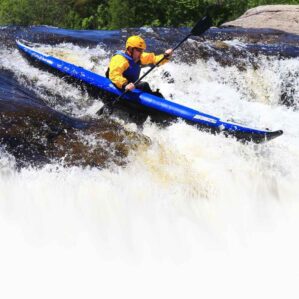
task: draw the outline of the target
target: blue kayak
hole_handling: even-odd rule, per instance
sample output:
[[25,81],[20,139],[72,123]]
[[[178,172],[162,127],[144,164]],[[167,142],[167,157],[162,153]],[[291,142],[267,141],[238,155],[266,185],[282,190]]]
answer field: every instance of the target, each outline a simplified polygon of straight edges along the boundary
[[[160,119],[170,120],[175,119],[183,119],[188,123],[196,126],[202,129],[215,133],[222,133],[227,136],[232,136],[241,141],[251,141],[258,143],[273,139],[283,134],[283,130],[271,131],[267,129],[263,130],[256,129],[232,122],[228,121],[223,121],[219,118],[182,105],[148,93],[137,89],[124,95],[120,103],[120,107],[131,109],[133,113],[135,109],[145,112],[154,117],[158,115]],[[17,40],[16,42],[19,49],[30,60],[46,69],[64,76],[67,76],[96,90],[98,93],[103,92],[107,94],[111,97],[116,97],[122,94],[121,90],[117,89],[109,79],[80,67],[49,55],[40,52],[29,46],[27,42]]]

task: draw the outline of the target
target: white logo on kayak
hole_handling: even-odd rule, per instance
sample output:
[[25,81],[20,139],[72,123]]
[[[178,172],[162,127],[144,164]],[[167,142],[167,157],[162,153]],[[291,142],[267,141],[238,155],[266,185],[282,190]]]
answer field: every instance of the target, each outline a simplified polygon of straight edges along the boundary
[[211,118],[201,115],[198,114],[196,115],[192,118],[202,120],[207,122],[214,123],[214,124],[217,123],[217,120],[216,120],[212,118]]
[[52,65],[53,63],[54,62],[49,59],[45,58],[42,54],[36,53],[33,52],[32,56],[35,57],[40,60],[48,64]]

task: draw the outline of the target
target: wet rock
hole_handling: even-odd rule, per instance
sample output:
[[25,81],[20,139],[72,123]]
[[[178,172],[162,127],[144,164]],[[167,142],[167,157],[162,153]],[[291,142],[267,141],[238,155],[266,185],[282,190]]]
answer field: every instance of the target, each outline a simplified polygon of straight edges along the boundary
[[164,71],[162,74],[162,78],[166,80],[169,84],[175,83],[175,80],[174,79],[168,71]]
[[140,134],[125,130],[120,124],[108,118],[102,118],[98,120],[84,120],[68,116],[49,107],[31,91],[20,85],[10,72],[0,70],[0,144],[6,151],[14,156],[18,167],[33,166],[42,166],[47,163],[60,162],[67,166],[99,167],[100,168],[107,167],[112,164],[124,165],[129,154],[140,146],[146,146],[150,143],[147,138]]
[[299,76],[299,71],[296,72],[292,73],[289,72],[286,77],[288,77],[288,80],[285,80],[282,84],[280,100],[280,103],[289,107],[293,107],[296,111],[297,110],[299,109],[299,105],[298,101],[295,100],[298,99],[298,94],[296,89]]
[[247,11],[240,17],[236,20],[222,24],[222,27],[231,27],[254,28],[269,28],[290,33],[299,35],[299,5],[266,5],[254,8]]
[[54,139],[51,147],[47,149],[47,153],[51,158],[53,160],[63,161],[63,164],[67,166],[73,166],[73,165],[86,167],[86,166],[103,168],[112,164],[121,165],[125,165],[130,152],[136,150],[141,147],[147,147],[150,142],[149,139],[140,134],[123,129],[121,125],[109,119],[101,119],[94,122],[92,126],[82,132],[74,131],[62,133]]
[[2,146],[11,154],[16,158],[19,167],[31,165],[36,166],[41,166],[46,163],[61,162],[66,166],[87,166],[103,168],[113,164],[120,165],[124,165],[127,157],[131,151],[135,150],[140,146],[145,146],[149,144],[149,140],[145,137],[137,133],[126,131],[120,124],[108,119],[102,119],[94,121],[90,121],[87,125],[80,129],[72,127],[55,113],[51,113],[49,108],[40,109],[22,104],[8,104],[4,101],[0,100],[0,141]]
[[38,109],[34,107],[22,104],[10,103],[0,100],[0,138],[1,144],[7,151],[15,156],[19,166],[24,166],[31,165],[40,166],[55,161],[59,160],[63,161],[64,165],[71,166],[75,165],[86,166],[105,167],[112,163],[122,166],[131,150],[135,150],[140,144],[144,145],[148,144],[148,140],[140,135],[136,133],[129,132],[123,129],[121,125],[107,119],[92,121],[86,126],[81,129],[72,127],[55,113],[51,113],[49,108]]

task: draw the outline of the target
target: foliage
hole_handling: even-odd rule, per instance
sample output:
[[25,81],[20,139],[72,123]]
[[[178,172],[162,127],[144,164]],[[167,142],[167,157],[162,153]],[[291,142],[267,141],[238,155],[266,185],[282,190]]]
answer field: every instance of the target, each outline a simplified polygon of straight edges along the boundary
[[140,1],[118,0],[0,0],[0,24],[5,25],[9,24],[20,25],[39,25],[43,24],[78,29],[114,29],[128,27],[153,26],[192,26],[201,16],[205,15],[208,7],[217,4],[210,11],[213,17],[214,25],[218,25],[226,21],[234,19],[244,13],[247,9],[261,5],[276,4],[299,4],[299,0],[166,0],[146,0]]

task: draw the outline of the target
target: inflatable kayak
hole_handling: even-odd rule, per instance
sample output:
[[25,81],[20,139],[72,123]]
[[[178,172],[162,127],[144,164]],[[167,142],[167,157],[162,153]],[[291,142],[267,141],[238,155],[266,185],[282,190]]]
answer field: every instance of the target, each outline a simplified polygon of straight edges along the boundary
[[[233,136],[241,141],[251,141],[258,143],[273,139],[283,134],[283,130],[271,131],[267,129],[263,130],[252,128],[236,123],[228,121],[224,121],[219,118],[182,105],[136,89],[124,95],[119,105],[124,108],[131,109],[133,113],[135,108],[152,116],[167,120],[178,119],[183,119],[188,123],[209,131],[216,133],[222,133],[228,136]],[[19,49],[28,58],[42,67],[59,74],[63,76],[67,76],[88,86],[97,91],[97,94],[103,92],[114,98],[122,94],[122,91],[116,88],[108,78],[102,76],[75,65],[49,55],[40,52],[30,47],[27,42],[17,40],[16,42]]]

